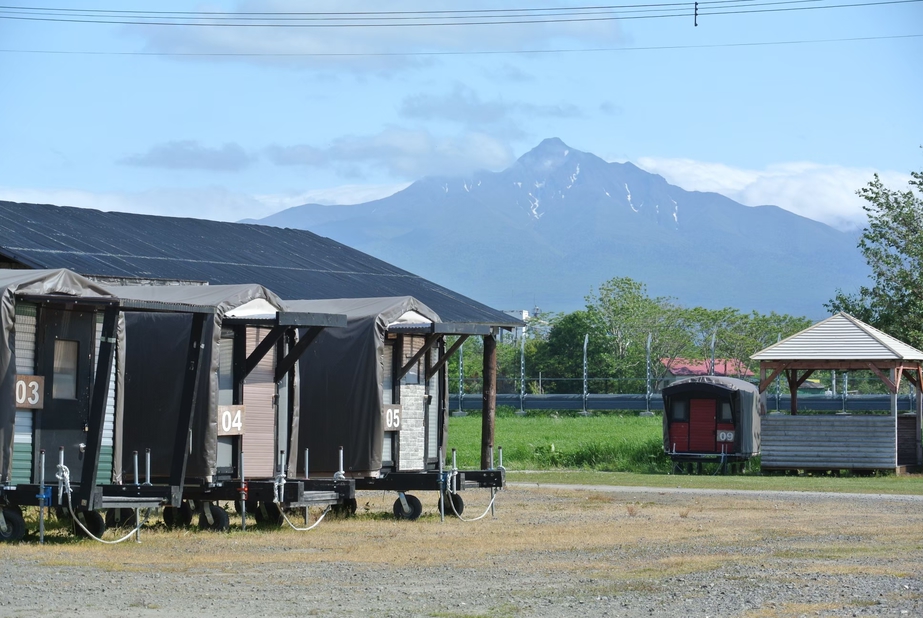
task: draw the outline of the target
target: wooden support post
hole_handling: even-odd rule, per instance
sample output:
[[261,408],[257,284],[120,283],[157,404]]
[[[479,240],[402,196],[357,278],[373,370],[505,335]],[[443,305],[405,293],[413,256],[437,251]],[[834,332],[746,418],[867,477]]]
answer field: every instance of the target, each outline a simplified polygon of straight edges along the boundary
[[492,458],[491,453],[494,444],[495,430],[496,395],[497,364],[496,349],[496,337],[492,334],[484,336],[483,367],[483,381],[481,459],[481,469],[488,469]]
[[790,411],[791,415],[797,415],[797,391],[798,387],[797,380],[797,369],[785,370],[790,391]]

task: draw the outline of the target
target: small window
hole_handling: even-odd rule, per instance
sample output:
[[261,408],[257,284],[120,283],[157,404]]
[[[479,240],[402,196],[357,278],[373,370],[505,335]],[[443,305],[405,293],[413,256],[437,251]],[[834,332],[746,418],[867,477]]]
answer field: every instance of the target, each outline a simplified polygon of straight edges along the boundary
[[733,423],[732,414],[732,410],[730,402],[723,402],[720,408],[720,412],[719,421],[726,423]]
[[77,389],[77,367],[79,352],[79,342],[69,340],[56,340],[54,350],[52,397],[56,399],[76,399]]
[[234,386],[233,373],[233,350],[234,344],[233,331],[226,338],[224,330],[222,336],[219,340],[218,387],[218,405],[233,405]]
[[675,422],[688,422],[688,402],[685,400],[678,400],[672,402],[672,420]]

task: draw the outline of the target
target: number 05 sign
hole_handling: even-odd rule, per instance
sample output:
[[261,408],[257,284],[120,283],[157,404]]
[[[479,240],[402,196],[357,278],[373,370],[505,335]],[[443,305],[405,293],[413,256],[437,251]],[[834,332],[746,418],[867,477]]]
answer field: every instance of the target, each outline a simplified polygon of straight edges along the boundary
[[241,405],[234,406],[218,405],[218,436],[240,435],[244,435],[244,429],[245,407]]
[[44,376],[15,375],[15,396],[16,408],[25,409],[43,409],[44,383]]
[[385,431],[401,431],[401,417],[402,409],[400,404],[390,404],[384,406],[382,411]]

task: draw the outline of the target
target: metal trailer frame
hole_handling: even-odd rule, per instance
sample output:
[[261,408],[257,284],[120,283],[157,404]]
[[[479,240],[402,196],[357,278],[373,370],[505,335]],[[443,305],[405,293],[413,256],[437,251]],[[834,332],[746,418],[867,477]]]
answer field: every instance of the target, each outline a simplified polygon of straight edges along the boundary
[[[355,503],[355,484],[352,479],[326,478],[288,478],[289,454],[282,450],[279,454],[276,477],[246,479],[243,450],[237,441],[231,469],[216,467],[212,478],[184,474],[179,500],[164,507],[164,521],[170,526],[192,524],[193,514],[199,514],[199,526],[219,531],[228,529],[228,515],[215,502],[233,502],[241,516],[246,530],[247,512],[252,513],[258,523],[281,523],[282,509],[306,508],[312,506],[336,507]],[[242,404],[245,380],[271,350],[276,349],[274,383],[288,379],[288,410],[276,410],[277,422],[287,421],[286,435],[291,436],[296,422],[296,374],[298,361],[320,332],[329,327],[341,327],[346,325],[346,315],[276,310],[275,314],[262,314],[243,316],[224,315],[215,328],[235,330],[232,370],[235,405]],[[269,333],[247,354],[245,332],[252,327],[268,327]],[[298,338],[299,329],[306,333]]]
[[[196,400],[195,385],[201,362],[203,328],[206,317],[214,313],[213,309],[181,304],[130,300],[120,298],[17,294],[17,299],[44,307],[86,310],[103,313],[102,329],[95,369],[92,374],[90,401],[86,430],[86,442],[83,446],[80,481],[70,485],[72,493],[66,497],[62,491],[63,480],[58,481],[59,492],[53,492],[55,481],[46,483],[44,478],[37,482],[12,484],[0,487],[0,500],[4,505],[70,508],[92,534],[99,537],[105,529],[105,523],[98,511],[110,509],[137,509],[179,504],[186,464],[186,438]],[[116,329],[120,311],[142,311],[192,314],[192,327],[187,349],[180,413],[175,438],[175,453],[183,453],[182,457],[174,457],[169,477],[156,484],[151,482],[124,484],[98,482],[98,467],[103,436],[106,403],[116,347]],[[40,466],[44,464],[45,450],[40,449]],[[65,465],[62,445],[59,460]],[[83,533],[78,526],[74,532]],[[18,540],[7,537],[3,540]],[[40,473],[44,477],[44,468]]]

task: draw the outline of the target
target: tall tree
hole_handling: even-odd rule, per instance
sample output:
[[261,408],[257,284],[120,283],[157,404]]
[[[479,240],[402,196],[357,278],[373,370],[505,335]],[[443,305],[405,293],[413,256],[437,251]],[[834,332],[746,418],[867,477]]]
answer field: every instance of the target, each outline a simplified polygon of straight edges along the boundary
[[872,286],[861,286],[857,294],[847,294],[838,290],[835,298],[824,306],[832,312],[844,311],[918,348],[923,348],[923,172],[912,172],[907,191],[890,190],[884,186],[877,174],[869,184],[857,192],[867,202],[863,207],[867,214],[868,222],[858,246],[871,269]]
[[620,388],[621,392],[643,392],[648,337],[651,341],[651,360],[654,377],[659,377],[663,370],[658,359],[674,359],[690,346],[690,337],[687,327],[687,312],[669,297],[649,297],[645,284],[625,277],[612,279],[602,284],[597,293],[591,293],[587,298],[587,313],[605,336],[611,369],[615,377],[623,379],[640,379],[640,384],[624,385],[628,390]]

